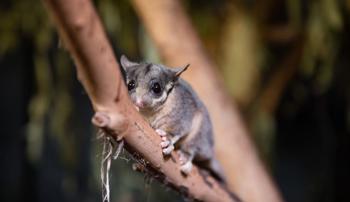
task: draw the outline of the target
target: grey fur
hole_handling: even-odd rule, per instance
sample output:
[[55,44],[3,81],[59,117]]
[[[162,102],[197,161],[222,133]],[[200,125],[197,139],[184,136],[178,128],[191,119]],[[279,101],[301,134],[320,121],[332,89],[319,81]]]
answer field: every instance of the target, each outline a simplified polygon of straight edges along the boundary
[[[167,155],[173,150],[174,146],[182,157],[182,165],[181,170],[187,175],[192,167],[192,160],[199,165],[209,170],[216,177],[224,182],[224,175],[220,166],[214,157],[214,152],[213,148],[214,144],[211,120],[206,108],[197,95],[188,83],[179,77],[181,73],[187,69],[188,65],[183,68],[168,68],[164,66],[150,63],[137,63],[129,61],[125,56],[121,56],[121,63],[126,73],[126,79],[127,85],[134,80],[135,88],[129,91],[130,97],[141,113],[148,121],[153,128],[159,131],[160,135],[167,136],[162,138],[163,155]],[[151,87],[155,82],[159,83],[161,87],[161,93],[157,94],[152,91]]]

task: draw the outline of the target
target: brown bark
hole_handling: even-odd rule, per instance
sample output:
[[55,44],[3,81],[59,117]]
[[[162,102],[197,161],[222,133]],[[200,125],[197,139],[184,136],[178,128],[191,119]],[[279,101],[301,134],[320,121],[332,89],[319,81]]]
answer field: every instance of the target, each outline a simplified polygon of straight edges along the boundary
[[133,4],[160,53],[167,65],[174,66],[180,66],[184,64],[190,63],[191,67],[184,75],[185,79],[188,80],[207,106],[213,122],[216,142],[216,150],[217,156],[224,168],[231,190],[234,190],[245,201],[254,202],[258,201],[275,202],[282,200],[275,186],[257,155],[257,153],[252,143],[236,108],[232,105],[231,100],[227,95],[220,78],[215,70],[215,66],[206,53],[198,37],[181,5],[180,1],[176,0],[154,0],[150,1],[140,0],[132,0]]
[[164,159],[162,153],[160,146],[160,138],[135,110],[128,98],[127,91],[123,84],[118,65],[104,31],[99,18],[96,13],[91,2],[87,0],[43,0],[55,24],[66,47],[71,54],[76,65],[79,80],[83,85],[92,103],[94,109],[99,115],[103,114],[105,119],[95,119],[95,124],[104,126],[104,130],[118,138],[123,137],[127,145],[127,149],[132,153],[136,152],[142,156],[157,172],[158,178],[162,175],[161,180],[168,183],[172,187],[192,198],[203,201],[235,201],[229,193],[210,176],[204,179],[196,168],[186,177],[180,173],[178,156],[173,153],[172,158]]

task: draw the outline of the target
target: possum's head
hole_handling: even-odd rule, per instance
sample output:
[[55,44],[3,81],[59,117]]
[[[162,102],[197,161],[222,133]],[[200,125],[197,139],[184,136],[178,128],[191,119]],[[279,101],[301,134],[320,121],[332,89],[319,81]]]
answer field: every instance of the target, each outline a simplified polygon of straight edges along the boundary
[[126,82],[129,94],[132,101],[139,109],[141,111],[154,111],[164,104],[172,90],[179,78],[180,74],[186,70],[189,65],[182,68],[168,68],[164,66],[150,63],[138,63],[130,61],[126,56],[122,55],[121,58],[121,64],[126,74]]

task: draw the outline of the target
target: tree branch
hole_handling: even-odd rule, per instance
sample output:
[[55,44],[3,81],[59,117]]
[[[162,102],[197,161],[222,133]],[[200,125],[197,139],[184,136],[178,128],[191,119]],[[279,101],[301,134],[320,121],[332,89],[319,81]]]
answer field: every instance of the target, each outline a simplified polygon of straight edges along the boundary
[[174,152],[171,158],[164,159],[159,145],[161,141],[159,136],[155,133],[134,108],[128,98],[127,90],[123,84],[118,65],[104,31],[99,18],[96,13],[91,2],[87,0],[43,0],[50,15],[59,31],[60,36],[64,44],[72,56],[75,62],[78,74],[78,78],[83,85],[92,103],[93,107],[96,112],[94,122],[94,124],[101,127],[110,134],[119,139],[123,137],[126,143],[127,148],[132,154],[136,152],[142,156],[147,162],[147,166],[155,170],[158,176],[164,176],[159,179],[175,189],[196,200],[217,202],[218,201],[235,201],[230,194],[218,183],[212,177],[208,176],[204,178],[195,166],[193,171],[186,177],[181,174],[178,156]]
[[155,43],[162,57],[167,64],[171,66],[179,66],[190,63],[192,67],[184,73],[184,77],[188,80],[207,106],[213,122],[216,143],[215,147],[217,156],[224,168],[231,190],[234,190],[245,201],[255,202],[259,201],[273,202],[282,201],[278,191],[266,171],[260,160],[237,110],[232,104],[230,99],[216,70],[217,69],[206,53],[189,19],[181,5],[180,1],[176,0],[154,0],[150,1],[140,0],[132,0],[133,4],[144,24],[148,32]]
[[298,70],[299,64],[302,56],[304,40],[300,36],[300,39],[296,40],[294,45],[291,49],[278,65],[275,72],[272,73],[271,77],[262,91],[261,95],[257,99],[260,106],[265,112],[270,114],[274,114],[277,108],[280,103],[280,101],[282,94],[292,78],[294,77]]

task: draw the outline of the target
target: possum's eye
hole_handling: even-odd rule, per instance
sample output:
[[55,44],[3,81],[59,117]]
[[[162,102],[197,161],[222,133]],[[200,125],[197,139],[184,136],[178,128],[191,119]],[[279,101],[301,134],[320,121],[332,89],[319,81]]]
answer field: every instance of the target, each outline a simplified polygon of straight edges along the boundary
[[160,94],[162,90],[160,84],[158,82],[154,82],[151,86],[151,88],[152,92],[156,94]]
[[129,81],[128,86],[127,84],[128,87],[129,92],[130,91],[134,89],[136,85],[134,80],[130,80],[132,81]]

